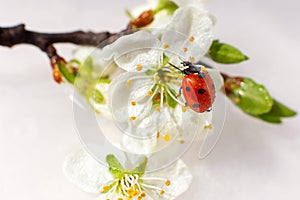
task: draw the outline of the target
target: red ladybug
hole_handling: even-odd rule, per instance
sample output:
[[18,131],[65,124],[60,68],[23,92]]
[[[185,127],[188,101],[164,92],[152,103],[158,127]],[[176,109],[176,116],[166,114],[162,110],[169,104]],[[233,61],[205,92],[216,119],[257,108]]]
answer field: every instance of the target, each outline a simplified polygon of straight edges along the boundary
[[208,111],[210,111],[215,98],[215,87],[213,81],[210,76],[206,69],[202,67],[196,67],[193,63],[186,61],[185,61],[181,63],[186,68],[182,70],[175,66],[171,64],[169,64],[179,70],[185,75],[182,81],[182,89],[184,97],[186,101],[187,106],[188,106],[193,110],[196,112],[201,113]]

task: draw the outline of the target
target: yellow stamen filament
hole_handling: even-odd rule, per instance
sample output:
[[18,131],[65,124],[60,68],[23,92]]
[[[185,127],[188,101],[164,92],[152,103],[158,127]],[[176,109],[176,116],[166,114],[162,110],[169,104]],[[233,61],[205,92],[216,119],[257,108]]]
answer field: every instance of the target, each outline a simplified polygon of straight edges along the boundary
[[195,58],[193,57],[191,57],[190,60],[190,62],[193,62],[191,63],[195,62]]
[[169,180],[168,179],[165,183],[166,186],[170,186],[171,185],[171,181]]
[[135,116],[131,116],[130,119],[130,121],[135,121],[136,119],[136,117]]
[[212,129],[212,127],[213,129],[212,124],[208,124],[207,126],[206,124],[204,128],[207,129]]
[[134,101],[132,101],[131,104],[132,106],[136,106],[137,103]]
[[168,142],[170,139],[170,135],[166,134],[165,136],[164,134],[164,141]]
[[183,49],[184,52],[187,52],[188,50],[187,46],[186,48],[185,46]]
[[169,44],[168,43],[164,43],[163,46],[164,50],[165,49],[169,48]]
[[137,71],[141,71],[143,68],[144,67],[140,64],[138,64],[137,63],[136,68]]
[[161,137],[160,136],[160,132],[158,131],[156,135],[157,138]]
[[116,200],[123,200],[123,198],[119,198]]
[[132,80],[129,80],[126,82],[126,86],[129,87],[132,85]]
[[194,42],[195,39],[194,36],[191,36],[189,39],[190,42]]
[[153,94],[154,93],[150,90],[149,92],[148,90],[148,96],[152,96]]
[[160,191],[160,195],[162,195],[166,192],[163,190],[162,190]]

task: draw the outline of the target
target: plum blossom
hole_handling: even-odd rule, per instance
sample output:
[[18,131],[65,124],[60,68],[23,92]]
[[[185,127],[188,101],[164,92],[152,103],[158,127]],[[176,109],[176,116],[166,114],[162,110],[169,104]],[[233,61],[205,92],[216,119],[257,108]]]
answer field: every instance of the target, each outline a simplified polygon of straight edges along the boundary
[[174,199],[186,191],[191,183],[192,179],[192,175],[183,161],[179,160],[167,167],[154,172],[136,173],[130,171],[120,174],[114,174],[110,171],[109,167],[99,163],[92,156],[82,149],[66,157],[63,168],[65,174],[70,181],[86,192],[97,194],[100,200],[108,200],[106,199],[115,200],[123,199],[142,200],[140,199],[149,200],[169,200]]

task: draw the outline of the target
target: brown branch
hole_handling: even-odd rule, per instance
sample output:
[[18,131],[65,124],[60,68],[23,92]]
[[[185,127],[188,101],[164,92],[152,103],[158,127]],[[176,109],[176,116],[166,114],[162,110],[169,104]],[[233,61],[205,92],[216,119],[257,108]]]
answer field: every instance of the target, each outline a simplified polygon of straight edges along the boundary
[[28,44],[33,45],[37,47],[41,50],[46,53],[50,60],[51,65],[53,69],[53,76],[56,82],[60,83],[62,81],[62,77],[57,67],[59,62],[67,63],[57,52],[53,45],[57,43],[70,43],[80,45],[84,45],[97,46],[100,48],[112,43],[122,36],[133,33],[137,28],[141,28],[146,26],[151,23],[154,19],[154,15],[152,9],[144,12],[138,17],[130,22],[125,30],[118,33],[103,32],[97,33],[80,31],[76,31],[67,33],[43,33],[31,31],[26,29],[24,24],[19,25],[11,27],[0,27],[0,46],[12,47],[16,45],[23,44]]

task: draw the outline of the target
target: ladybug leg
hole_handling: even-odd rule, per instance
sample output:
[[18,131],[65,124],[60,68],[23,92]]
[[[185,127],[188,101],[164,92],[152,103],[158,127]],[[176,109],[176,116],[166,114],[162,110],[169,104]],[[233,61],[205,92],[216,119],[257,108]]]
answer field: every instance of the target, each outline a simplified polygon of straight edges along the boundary
[[182,86],[181,86],[177,95],[176,96],[177,98],[181,96],[182,92]]
[[205,111],[207,112],[211,112],[212,111],[212,107],[211,107],[207,110]]

